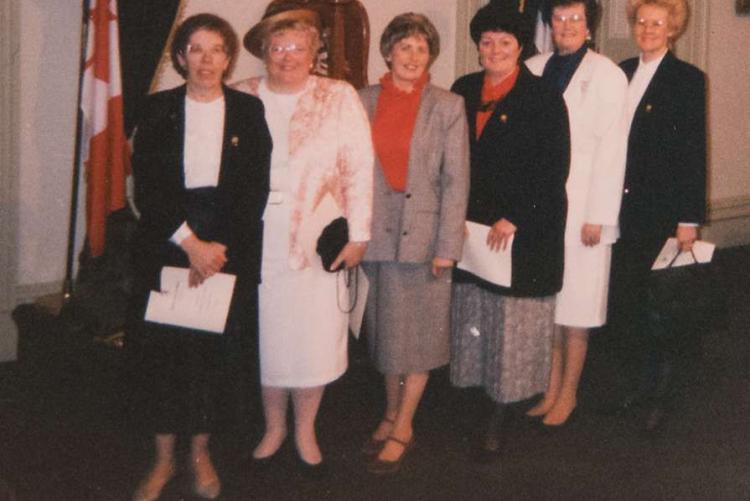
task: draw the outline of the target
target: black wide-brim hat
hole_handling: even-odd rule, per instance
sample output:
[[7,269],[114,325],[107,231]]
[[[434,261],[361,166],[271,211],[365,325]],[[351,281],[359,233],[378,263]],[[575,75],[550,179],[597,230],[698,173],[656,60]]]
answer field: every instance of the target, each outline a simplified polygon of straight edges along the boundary
[[309,24],[316,27],[321,33],[321,22],[319,13],[315,10],[314,6],[305,1],[298,1],[291,0],[287,1],[276,1],[269,4],[260,22],[253,26],[245,35],[243,39],[243,45],[250,53],[263,60],[263,42],[269,32],[277,23],[289,20],[298,20]]
[[511,34],[517,39],[520,44],[524,44],[528,39],[531,33],[529,23],[523,13],[519,12],[517,7],[509,2],[501,5],[493,3],[487,5],[479,9],[470,22],[470,35],[475,44],[478,44],[482,34],[489,31],[494,32],[505,32]]

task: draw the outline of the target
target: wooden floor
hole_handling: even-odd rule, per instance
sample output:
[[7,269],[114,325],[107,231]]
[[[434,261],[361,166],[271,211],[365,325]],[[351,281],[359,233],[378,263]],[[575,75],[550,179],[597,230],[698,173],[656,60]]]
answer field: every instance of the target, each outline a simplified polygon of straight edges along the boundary
[[[382,479],[367,474],[359,449],[382,410],[382,390],[378,376],[367,365],[362,345],[352,345],[350,371],[327,391],[319,419],[320,440],[331,474],[321,481],[304,478],[295,466],[293,447],[287,446],[277,464],[267,471],[254,471],[247,456],[262,427],[258,408],[240,426],[215,435],[212,448],[224,483],[224,499],[231,500],[693,500],[750,500],[750,279],[750,248],[724,250],[719,257],[722,265],[732,270],[726,284],[730,297],[729,328],[706,333],[691,378],[661,434],[649,438],[642,433],[638,414],[627,418],[609,416],[598,410],[614,382],[610,369],[617,354],[606,334],[593,339],[581,391],[581,412],[573,425],[551,436],[520,419],[513,424],[503,461],[486,467],[468,461],[477,417],[483,410],[479,393],[450,388],[445,370],[435,373],[416,421],[417,444],[398,476]],[[0,366],[0,501],[3,480],[21,501],[104,501],[129,499],[136,482],[147,468],[150,454],[149,440],[135,430],[128,409],[128,381],[123,378],[123,363],[120,352],[90,343],[84,333],[71,331],[70,323],[38,313],[32,306],[15,311],[22,338],[21,361]],[[190,500],[189,476],[183,474],[170,484],[162,498],[166,500]]]

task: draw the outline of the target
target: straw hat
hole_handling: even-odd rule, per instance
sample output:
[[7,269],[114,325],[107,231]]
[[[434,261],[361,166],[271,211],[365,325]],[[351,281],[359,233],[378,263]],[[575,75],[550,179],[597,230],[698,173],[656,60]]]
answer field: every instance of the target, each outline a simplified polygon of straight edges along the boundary
[[320,17],[314,6],[304,0],[287,0],[272,2],[267,8],[263,16],[262,20],[252,27],[246,34],[243,39],[243,45],[250,53],[263,60],[263,42],[267,35],[275,25],[281,22],[289,20],[293,20],[305,22],[314,26],[321,32],[321,24]]

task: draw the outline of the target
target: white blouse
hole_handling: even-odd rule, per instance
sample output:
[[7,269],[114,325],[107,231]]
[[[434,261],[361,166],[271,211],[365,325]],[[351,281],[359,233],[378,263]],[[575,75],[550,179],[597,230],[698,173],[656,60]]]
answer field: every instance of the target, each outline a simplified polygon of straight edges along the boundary
[[258,85],[258,97],[262,100],[265,110],[265,117],[272,137],[273,145],[271,160],[269,204],[277,204],[282,202],[284,193],[290,191],[289,162],[289,140],[291,121],[298,104],[300,96],[304,93],[305,87],[296,93],[286,94],[274,92],[268,88],[265,77]]
[[628,126],[629,130],[637,108],[645,93],[658,68],[667,53],[665,52],[662,56],[649,62],[644,62],[641,55],[638,66],[628,86],[627,106]]
[[[185,129],[183,163],[185,188],[190,189],[217,186],[220,172],[224,130],[225,112],[225,101],[223,96],[210,102],[202,102],[194,100],[186,96],[185,101]],[[178,245],[186,238],[194,234],[186,222],[183,223],[169,240]]]

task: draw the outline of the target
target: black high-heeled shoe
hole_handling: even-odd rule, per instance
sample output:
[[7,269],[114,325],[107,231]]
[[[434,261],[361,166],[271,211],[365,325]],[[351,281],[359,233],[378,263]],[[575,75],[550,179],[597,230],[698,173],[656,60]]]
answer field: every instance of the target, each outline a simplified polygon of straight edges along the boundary
[[251,461],[250,463],[253,469],[259,471],[265,471],[271,468],[274,464],[278,462],[281,455],[281,446],[273,454],[264,457],[258,458],[251,456]]
[[315,464],[309,463],[297,455],[296,465],[299,472],[303,477],[313,480],[321,480],[327,478],[330,474],[330,470],[328,466],[328,463],[323,460]]
[[471,460],[478,464],[491,464],[499,461],[502,455],[507,435],[507,427],[509,423],[509,414],[504,404],[497,404],[485,426],[485,430],[477,445],[473,450],[471,454]]
[[286,438],[284,439],[275,451],[271,454],[267,456],[260,457],[256,457],[251,454],[250,458],[250,462],[253,469],[260,471],[264,471],[268,469],[273,465],[277,463],[282,455],[282,451],[285,447],[287,443]]

